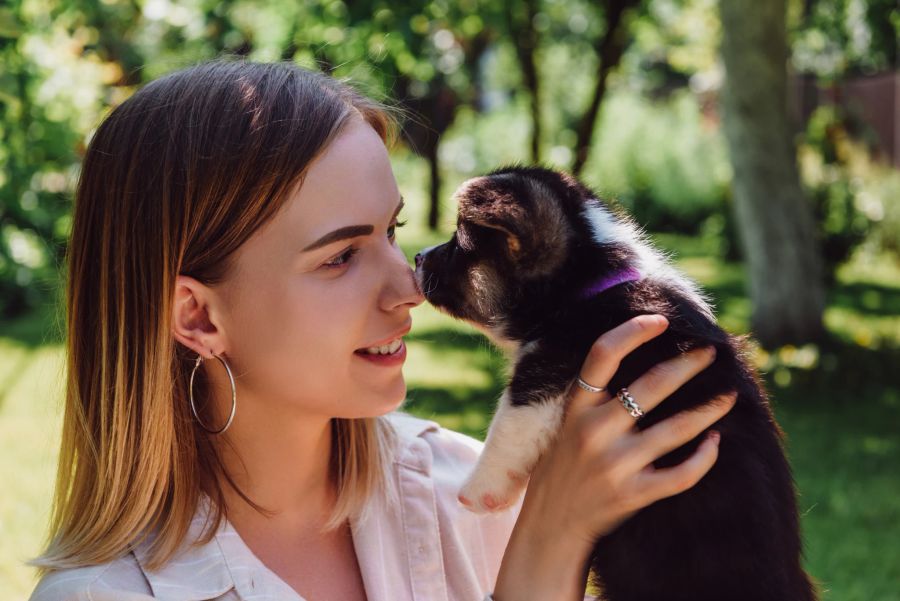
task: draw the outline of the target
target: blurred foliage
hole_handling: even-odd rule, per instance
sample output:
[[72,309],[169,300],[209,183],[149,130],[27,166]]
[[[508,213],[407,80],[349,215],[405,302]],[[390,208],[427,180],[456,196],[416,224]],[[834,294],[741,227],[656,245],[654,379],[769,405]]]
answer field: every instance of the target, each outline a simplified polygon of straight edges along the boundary
[[[609,6],[582,0],[534,0],[528,6],[497,0],[403,2],[323,0],[316,2],[232,0],[7,0],[0,8],[0,313],[11,317],[53,300],[70,224],[71,201],[84,148],[103,115],[146,82],[168,72],[227,53],[257,60],[289,60],[350,80],[365,93],[400,106],[409,115],[399,153],[414,152],[431,166],[415,183],[431,190],[422,200],[436,205],[421,218],[435,220],[452,187],[464,178],[501,164],[531,160],[531,132],[540,124],[537,155],[550,166],[571,169],[578,153],[579,129],[597,92],[598,50],[608,27]],[[622,54],[609,77],[582,177],[606,195],[618,198],[649,230],[685,232],[706,239],[708,248],[734,259],[737,255],[729,199],[730,169],[719,129],[716,101],[723,74],[717,52],[720,31],[715,0],[644,0],[624,3]],[[818,154],[806,180],[820,215],[831,265],[839,264],[860,242],[898,251],[897,171],[833,160],[821,115],[811,122],[801,161]],[[897,66],[898,9],[891,0],[792,0],[790,17],[794,67],[828,77]],[[530,89],[523,71],[521,40],[531,40],[539,87]],[[531,114],[537,93],[539,116]]]
[[799,148],[799,158],[802,177],[815,212],[829,285],[834,285],[836,269],[845,262],[857,248],[868,240],[884,250],[894,252],[899,258],[900,232],[896,217],[900,200],[900,173],[873,162],[868,148],[860,140],[863,136],[851,136],[852,132],[863,127],[852,115],[836,105],[827,105],[816,110],[811,117]]
[[622,90],[608,99],[598,136],[602,142],[594,153],[587,170],[602,191],[619,199],[638,221],[650,230],[699,234],[706,220],[727,210],[728,189],[731,173],[722,136],[716,124],[703,115],[695,97],[686,90],[677,91],[665,102],[651,100],[634,91]]
[[898,41],[900,37],[900,5],[894,0],[797,0],[792,5],[796,24],[792,33],[794,67],[801,71],[814,73],[825,79],[833,79],[841,76],[858,73],[868,73],[897,69],[900,65],[898,61]]
[[839,109],[835,105],[819,108],[809,121],[804,149],[806,161],[804,174],[817,219],[822,232],[821,242],[827,275],[832,282],[835,268],[846,259],[855,247],[863,241],[871,223],[867,215],[856,207],[856,198],[859,181],[851,177],[847,169],[841,146],[846,144],[846,134],[837,115]]

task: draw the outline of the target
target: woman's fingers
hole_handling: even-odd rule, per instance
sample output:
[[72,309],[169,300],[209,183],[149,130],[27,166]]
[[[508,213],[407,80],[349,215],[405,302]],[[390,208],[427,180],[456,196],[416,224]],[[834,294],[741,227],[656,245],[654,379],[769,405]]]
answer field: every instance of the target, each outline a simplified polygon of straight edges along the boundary
[[636,475],[633,484],[634,488],[633,501],[636,507],[644,507],[657,501],[680,493],[694,486],[713,466],[718,456],[718,436],[709,434],[690,457],[680,464],[669,468],[655,469],[651,464]]
[[[649,412],[688,381],[715,361],[715,350],[712,346],[696,349],[655,365],[627,388],[634,400],[645,414]],[[614,404],[610,404],[601,408],[605,414],[602,418],[609,428],[622,432],[630,430],[634,427],[635,418],[616,400]],[[619,391],[610,391],[613,395]]]
[[718,397],[703,405],[693,409],[680,412],[642,431],[636,433],[624,450],[624,461],[639,469],[687,443],[718,421],[734,407],[738,393],[733,392]]
[[[635,349],[651,339],[661,334],[669,326],[666,318],[660,315],[639,315],[625,322],[600,336],[593,345],[580,371],[580,377],[587,383],[596,387],[605,387],[618,369],[622,359]],[[570,394],[570,399],[567,410],[567,418],[574,417],[586,409],[610,400],[611,396],[608,391],[597,393],[588,392],[573,384]]]

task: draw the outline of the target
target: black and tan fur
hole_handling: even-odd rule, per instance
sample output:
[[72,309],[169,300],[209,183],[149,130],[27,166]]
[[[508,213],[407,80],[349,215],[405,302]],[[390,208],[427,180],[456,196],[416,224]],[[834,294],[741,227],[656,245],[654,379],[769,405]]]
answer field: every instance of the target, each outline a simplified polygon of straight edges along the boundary
[[[459,209],[458,228],[449,242],[426,250],[416,258],[418,281],[429,301],[443,311],[476,325],[500,346],[512,352],[512,374],[490,426],[484,451],[475,470],[460,493],[474,511],[496,511],[519,498],[530,471],[561,425],[565,396],[592,343],[603,333],[639,314],[663,314],[671,323],[664,333],[627,356],[609,385],[611,391],[627,386],[656,364],[698,346],[715,345],[718,354],[714,363],[637,422],[641,430],[677,412],[694,408],[725,392],[738,390],[737,405],[713,427],[722,433],[718,461],[695,487],[645,508],[595,545],[591,576],[609,601],[812,601],[817,597],[801,565],[801,543],[793,480],[782,446],[783,435],[775,421],[761,383],[745,357],[745,342],[719,328],[707,298],[648,241],[631,219],[598,198],[592,191],[568,175],[542,168],[509,167],[466,182],[456,193]],[[641,280],[620,284],[588,299],[580,295],[596,279],[632,266],[642,274]],[[705,434],[654,462],[657,468],[679,464],[694,451]]]

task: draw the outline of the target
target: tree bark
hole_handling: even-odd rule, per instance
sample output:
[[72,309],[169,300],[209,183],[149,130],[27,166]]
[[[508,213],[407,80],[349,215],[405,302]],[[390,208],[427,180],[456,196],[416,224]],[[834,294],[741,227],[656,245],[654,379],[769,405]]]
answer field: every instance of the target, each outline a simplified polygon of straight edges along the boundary
[[576,127],[577,140],[575,147],[575,157],[572,169],[573,174],[579,175],[588,159],[598,113],[607,89],[607,79],[609,74],[620,62],[626,46],[626,26],[623,17],[626,10],[638,3],[634,0],[611,0],[605,4],[606,16],[606,31],[598,40],[596,50],[599,62],[594,92],[589,106]]
[[803,194],[796,164],[796,152],[791,139],[787,109],[787,65],[788,53],[785,18],[785,0],[720,0],[720,12],[723,29],[721,51],[728,77],[723,92],[724,124],[733,170],[733,192],[737,226],[748,269],[750,294],[753,306],[751,325],[756,337],[764,348],[815,341],[824,336],[823,317],[825,298],[822,261],[810,206]]
[[537,13],[537,0],[527,0],[522,4],[525,12],[524,17],[519,18],[516,11],[516,3],[510,2],[506,4],[506,14],[509,30],[513,39],[525,85],[529,92],[530,100],[530,114],[532,123],[531,142],[531,161],[537,164],[540,160],[540,142],[542,135],[542,127],[540,93],[540,82],[535,54],[539,41],[539,37],[534,25],[534,19]]
[[440,203],[441,175],[439,167],[439,148],[441,137],[454,120],[459,101],[453,90],[444,82],[432,83],[433,88],[428,96],[419,98],[410,98],[408,91],[410,81],[406,78],[401,78],[398,83],[399,95],[405,106],[417,117],[404,121],[402,129],[402,134],[411,148],[417,155],[425,158],[429,163],[430,182],[429,187],[429,209],[427,217],[427,225],[430,230],[436,230],[440,221]]

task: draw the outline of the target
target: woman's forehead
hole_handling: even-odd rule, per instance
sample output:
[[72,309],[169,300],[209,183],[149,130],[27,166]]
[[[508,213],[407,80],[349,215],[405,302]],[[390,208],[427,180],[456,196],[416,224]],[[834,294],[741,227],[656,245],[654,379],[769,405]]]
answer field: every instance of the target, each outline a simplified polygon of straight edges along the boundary
[[399,193],[385,144],[372,127],[359,118],[354,118],[343,129],[309,168],[299,188],[294,193],[285,208],[285,216],[292,231],[311,240],[333,229],[353,223],[376,223],[390,217],[398,203]]

